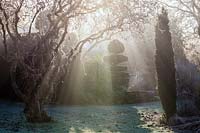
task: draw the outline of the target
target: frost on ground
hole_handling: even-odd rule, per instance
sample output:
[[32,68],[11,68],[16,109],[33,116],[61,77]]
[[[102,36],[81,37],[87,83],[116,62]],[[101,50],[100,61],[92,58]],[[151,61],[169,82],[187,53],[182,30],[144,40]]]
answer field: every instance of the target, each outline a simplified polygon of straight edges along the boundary
[[199,133],[200,131],[200,118],[199,116],[187,117],[182,117],[175,115],[170,121],[175,124],[172,126],[168,126],[162,122],[161,121],[163,112],[160,107],[161,107],[160,103],[156,102],[158,103],[152,103],[148,104],[148,106],[145,104],[140,104],[140,106],[136,108],[138,109],[138,113],[140,116],[140,120],[144,122],[144,124],[140,125],[141,127],[146,128],[150,130],[155,133],[176,133]]
[[160,104],[158,103],[143,104],[133,105],[127,105],[105,106],[67,106],[69,107],[63,106],[49,106],[46,108],[50,115],[54,118],[55,122],[40,124],[31,124],[26,122],[23,113],[23,105],[18,103],[11,103],[3,101],[0,101],[0,132],[5,133],[12,133],[16,132],[25,133],[30,133],[34,132],[41,133],[62,133],[66,132],[77,133],[95,133],[99,132],[106,133],[145,133],[157,131],[155,129],[146,127],[145,126],[144,122],[142,122],[138,110],[141,114],[141,111],[154,109],[155,110],[160,110]]
[[138,109],[138,113],[140,116],[140,120],[145,123],[140,125],[141,127],[151,130],[151,132],[156,133],[160,132],[161,133],[165,132],[166,133],[170,133],[174,132],[170,127],[165,125],[161,123],[160,122],[161,116],[162,118],[163,110],[162,111],[161,106],[159,102],[154,102],[152,103],[148,103],[140,104],[137,106],[135,107]]

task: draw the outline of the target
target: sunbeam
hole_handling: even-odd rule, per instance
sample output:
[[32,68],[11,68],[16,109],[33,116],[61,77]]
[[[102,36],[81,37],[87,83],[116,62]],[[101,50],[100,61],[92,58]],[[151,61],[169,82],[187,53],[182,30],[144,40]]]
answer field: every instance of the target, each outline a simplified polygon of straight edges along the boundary
[[200,0],[165,0],[0,0],[0,133],[12,133],[16,132],[29,133],[44,133],[48,132],[53,133],[61,133],[65,132],[74,133],[78,132],[89,133],[137,133],[160,132],[200,132],[200,103],[200,61],[199,56],[200,30]]

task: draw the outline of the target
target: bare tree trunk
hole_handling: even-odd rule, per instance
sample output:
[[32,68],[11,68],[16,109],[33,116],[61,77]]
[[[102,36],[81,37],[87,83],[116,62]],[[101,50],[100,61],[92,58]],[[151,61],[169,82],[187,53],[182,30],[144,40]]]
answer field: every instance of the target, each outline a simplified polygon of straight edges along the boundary
[[[38,92],[36,87],[40,87],[32,80],[33,81],[29,80],[32,78],[26,80],[25,82],[26,83],[22,85],[20,82],[22,82],[22,79],[17,78],[17,74],[19,74],[19,77],[23,77],[23,70],[21,74],[21,72],[17,72],[17,62],[15,63],[13,63],[11,67],[11,71],[10,74],[12,87],[16,95],[25,103],[25,107],[24,111],[26,118],[28,122],[47,122],[51,121],[51,116],[50,118],[44,110],[43,110],[42,106],[42,102],[39,98]],[[21,89],[23,88],[24,90]],[[22,88],[19,88],[20,87]],[[24,92],[25,91],[27,92]]]
[[46,114],[46,110],[45,112],[42,107],[41,102],[38,97],[39,96],[34,95],[36,96],[34,96],[25,103],[25,107],[24,111],[26,118],[28,122],[47,122],[51,121],[51,117],[49,117],[47,113]]

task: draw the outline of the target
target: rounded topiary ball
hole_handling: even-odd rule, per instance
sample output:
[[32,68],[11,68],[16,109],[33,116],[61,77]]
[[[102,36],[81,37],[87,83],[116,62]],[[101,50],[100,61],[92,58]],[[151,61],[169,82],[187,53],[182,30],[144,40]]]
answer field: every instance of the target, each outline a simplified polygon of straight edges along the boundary
[[115,54],[120,53],[124,52],[125,49],[123,44],[118,40],[113,40],[113,42],[112,40],[108,46],[108,51],[111,53],[117,53]]

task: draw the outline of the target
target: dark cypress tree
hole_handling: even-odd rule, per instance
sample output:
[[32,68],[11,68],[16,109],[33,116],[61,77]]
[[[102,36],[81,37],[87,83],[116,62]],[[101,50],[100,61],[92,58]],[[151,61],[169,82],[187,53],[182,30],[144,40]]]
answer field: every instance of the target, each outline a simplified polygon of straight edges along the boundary
[[167,12],[163,7],[162,12],[158,17],[158,22],[156,26],[156,34],[155,39],[156,49],[156,53],[155,57],[157,74],[158,84],[158,89],[162,105],[166,115],[167,119],[168,119],[176,113],[176,84],[175,73],[174,56],[171,39],[171,34],[169,31],[169,27],[168,22],[169,24],[168,14]]

